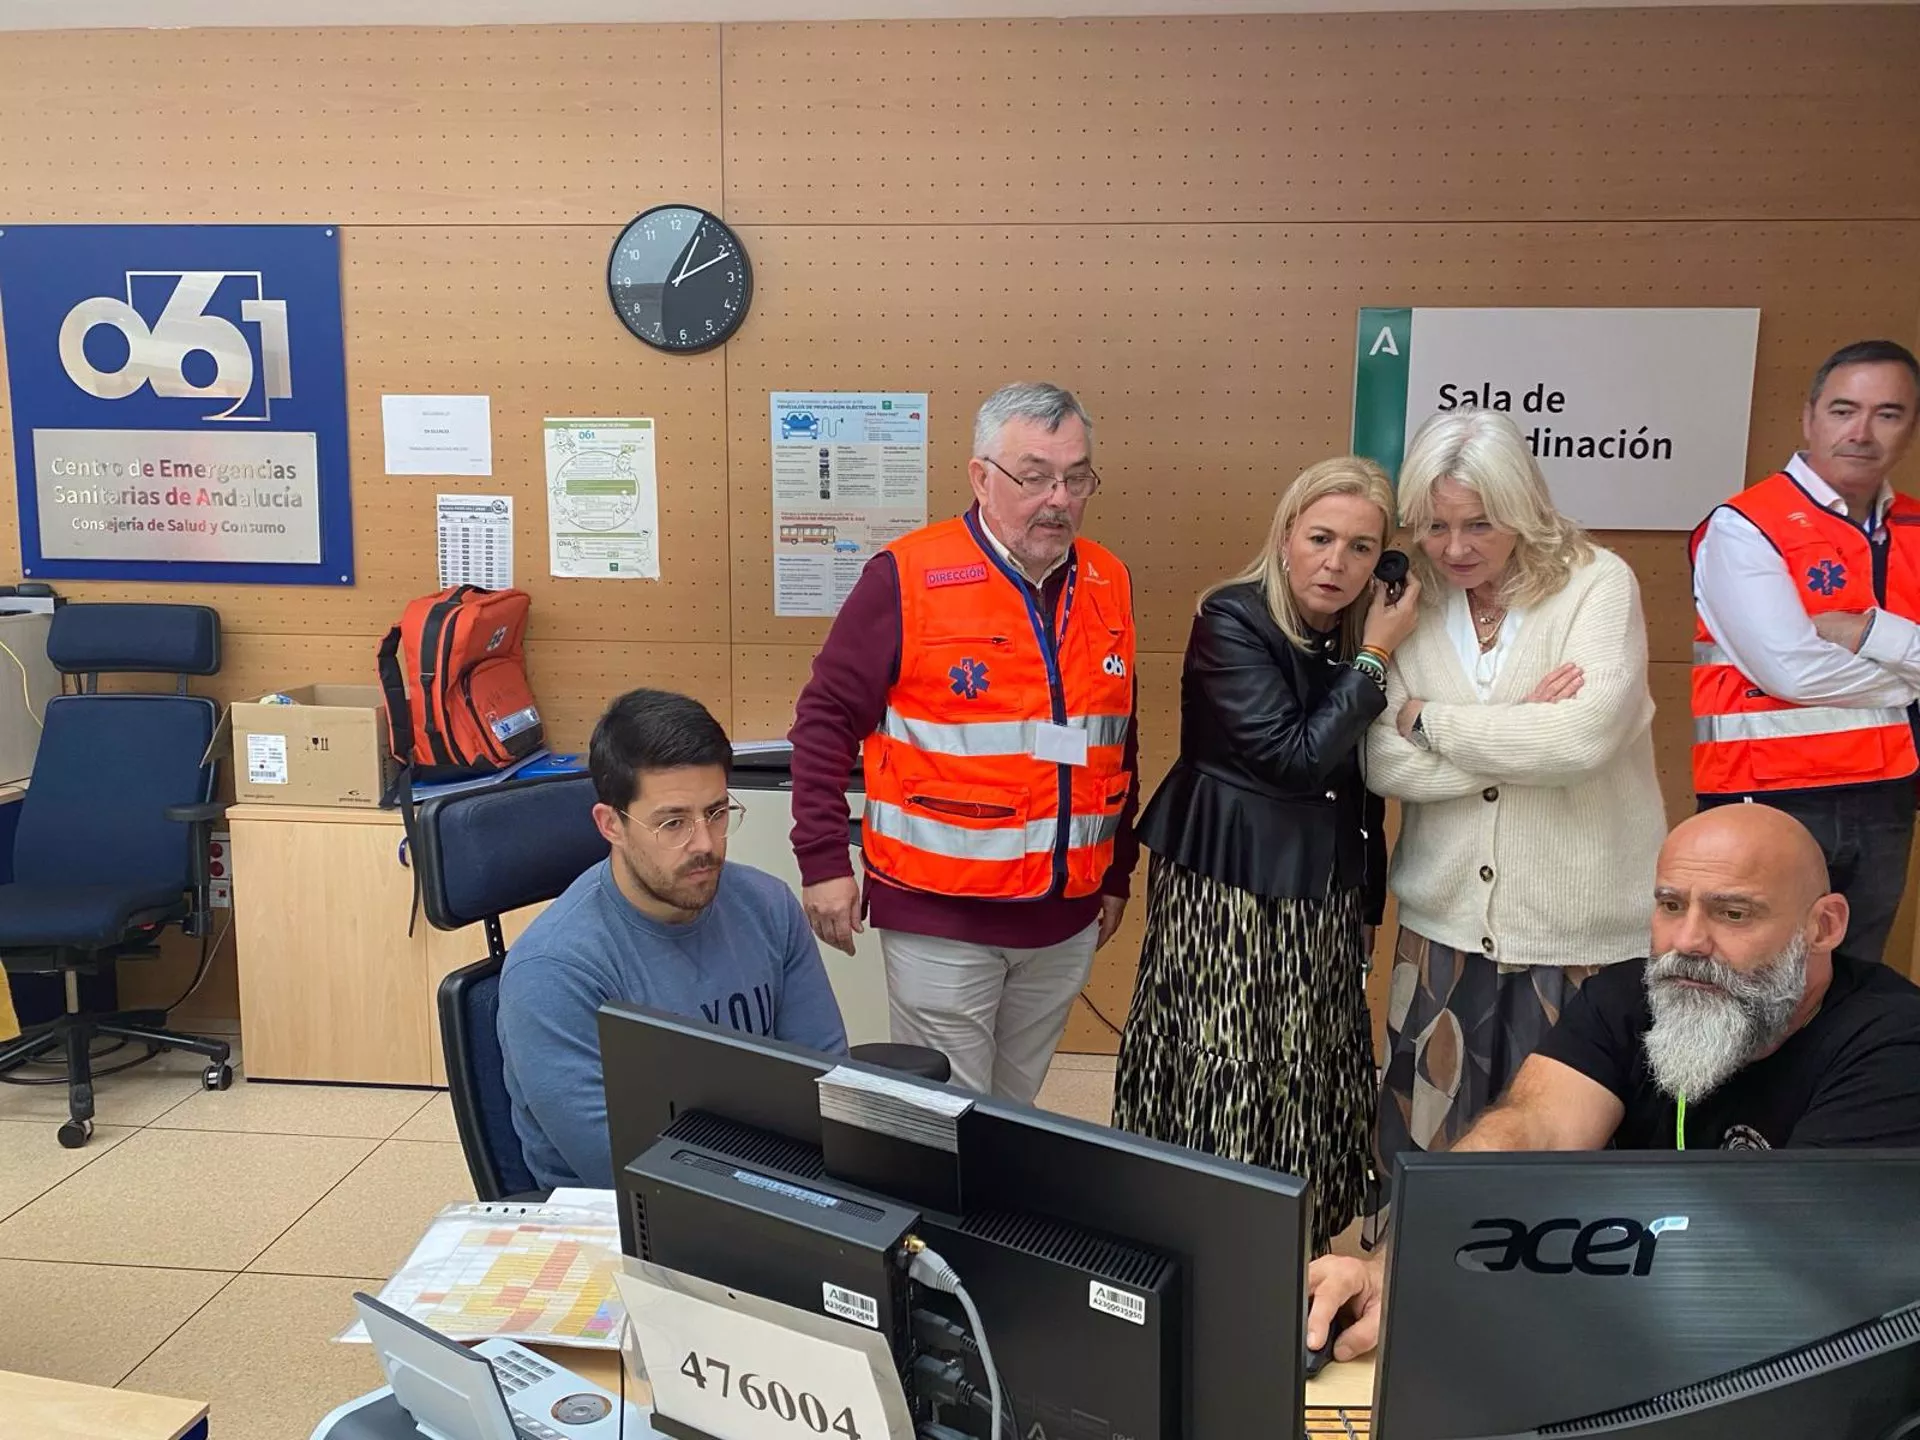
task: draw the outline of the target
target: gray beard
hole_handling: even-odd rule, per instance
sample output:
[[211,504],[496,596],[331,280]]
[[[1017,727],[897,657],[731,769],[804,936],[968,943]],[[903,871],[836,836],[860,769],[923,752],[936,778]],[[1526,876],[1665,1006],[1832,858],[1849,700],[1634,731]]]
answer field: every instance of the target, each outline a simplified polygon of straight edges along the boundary
[[[1760,970],[1744,973],[1717,961],[1670,952],[1648,963],[1645,986],[1654,1023],[1642,1040],[1650,1071],[1658,1087],[1669,1096],[1698,1100],[1713,1092],[1744,1066],[1782,1041],[1805,992],[1807,946],[1803,935],[1797,935],[1787,948]],[[1697,990],[1674,983],[1681,979],[1699,980],[1720,987],[1716,990]]]

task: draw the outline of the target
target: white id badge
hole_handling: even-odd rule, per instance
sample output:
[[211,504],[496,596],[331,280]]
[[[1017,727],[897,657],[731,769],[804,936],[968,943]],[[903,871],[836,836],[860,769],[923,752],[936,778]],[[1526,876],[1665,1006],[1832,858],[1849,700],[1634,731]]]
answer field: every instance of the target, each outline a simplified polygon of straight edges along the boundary
[[1046,762],[1076,766],[1086,766],[1088,759],[1088,732],[1084,729],[1048,723],[1040,723],[1035,726],[1035,743],[1032,753],[1034,758]]

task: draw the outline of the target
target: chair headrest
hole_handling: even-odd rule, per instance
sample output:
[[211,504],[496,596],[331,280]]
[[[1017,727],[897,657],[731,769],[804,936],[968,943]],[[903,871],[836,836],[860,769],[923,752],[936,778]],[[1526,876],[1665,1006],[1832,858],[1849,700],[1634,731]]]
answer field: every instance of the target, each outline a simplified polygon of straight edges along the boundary
[[219,614],[210,607],[178,604],[69,603],[54,610],[47,641],[48,658],[58,670],[68,674],[102,672],[213,675],[221,666]]
[[419,873],[424,912],[436,928],[453,929],[557,897],[580,875],[607,857],[609,846],[592,819],[595,792],[589,775],[572,774],[523,780],[431,799],[418,810],[413,862]]

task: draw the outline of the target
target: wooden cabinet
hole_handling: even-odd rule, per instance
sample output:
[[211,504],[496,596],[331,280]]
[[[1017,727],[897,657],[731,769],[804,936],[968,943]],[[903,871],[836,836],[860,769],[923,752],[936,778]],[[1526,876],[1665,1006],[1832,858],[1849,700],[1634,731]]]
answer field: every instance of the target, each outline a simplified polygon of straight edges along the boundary
[[[248,1078],[435,1086],[446,1084],[434,995],[444,974],[485,956],[486,944],[481,926],[440,933],[420,914],[408,934],[413,875],[401,862],[402,829],[398,813],[257,805],[230,808],[243,1057]],[[540,909],[534,906],[505,918],[509,944]]]

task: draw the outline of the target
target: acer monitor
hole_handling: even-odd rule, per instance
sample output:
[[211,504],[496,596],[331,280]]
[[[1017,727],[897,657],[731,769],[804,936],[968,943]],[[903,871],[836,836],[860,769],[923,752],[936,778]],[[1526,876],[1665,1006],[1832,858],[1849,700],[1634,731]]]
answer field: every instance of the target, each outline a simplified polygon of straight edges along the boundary
[[1807,1151],[1405,1155],[1395,1176],[1383,1343],[1377,1370],[1374,1420],[1376,1440],[1504,1440],[1543,1435],[1670,1440],[1902,1440],[1920,1436],[1920,1152]]
[[[897,1315],[945,1302],[931,1291],[901,1299],[868,1260],[897,1241],[903,1208],[913,1229],[954,1266],[977,1304],[1014,1418],[1006,1440],[1289,1440],[1304,1433],[1302,1361],[1307,1192],[1302,1180],[1053,1114],[635,1006],[609,1002],[599,1012],[602,1059],[624,1252],[851,1323],[848,1291],[874,1301],[865,1323],[886,1331]],[[911,1140],[850,1128],[819,1082],[833,1071],[869,1076],[907,1105],[952,1114],[944,1145],[919,1143],[940,1125],[921,1115]],[[986,1437],[991,1415],[948,1411],[943,1423]]]

